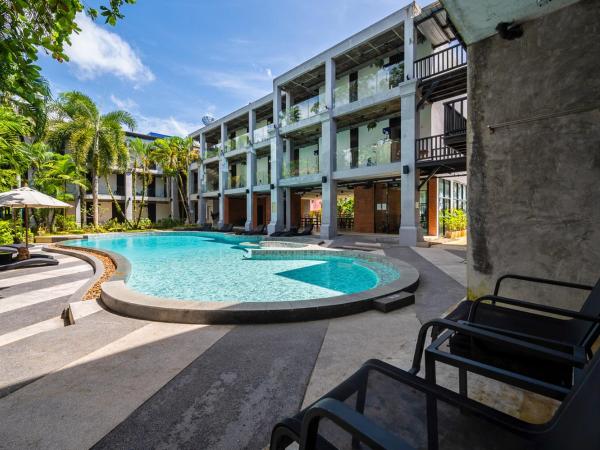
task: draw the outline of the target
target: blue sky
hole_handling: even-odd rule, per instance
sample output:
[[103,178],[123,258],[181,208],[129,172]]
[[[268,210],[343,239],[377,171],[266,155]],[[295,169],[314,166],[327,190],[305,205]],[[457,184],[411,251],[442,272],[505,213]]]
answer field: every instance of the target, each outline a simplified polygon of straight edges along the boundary
[[84,15],[77,19],[83,32],[72,37],[72,47],[67,50],[71,61],[61,64],[46,56],[40,57],[43,74],[49,81],[54,95],[66,90],[80,90],[91,96],[105,112],[116,109],[126,109],[135,115],[139,132],[158,132],[182,135],[200,127],[202,115],[210,114],[218,118],[272,91],[272,78],[282,73],[407,4],[409,0],[308,0],[300,1],[278,0],[251,1],[235,0],[138,0],[137,4],[124,6],[125,19],[112,28],[99,19],[94,23]]

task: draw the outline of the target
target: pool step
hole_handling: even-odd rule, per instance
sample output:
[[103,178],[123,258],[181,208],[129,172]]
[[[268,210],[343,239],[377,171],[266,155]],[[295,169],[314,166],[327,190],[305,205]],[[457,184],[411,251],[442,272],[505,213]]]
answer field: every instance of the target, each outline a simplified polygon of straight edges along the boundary
[[373,307],[377,310],[381,312],[386,313],[402,308],[415,303],[415,297],[413,293],[401,291],[390,295],[373,300]]

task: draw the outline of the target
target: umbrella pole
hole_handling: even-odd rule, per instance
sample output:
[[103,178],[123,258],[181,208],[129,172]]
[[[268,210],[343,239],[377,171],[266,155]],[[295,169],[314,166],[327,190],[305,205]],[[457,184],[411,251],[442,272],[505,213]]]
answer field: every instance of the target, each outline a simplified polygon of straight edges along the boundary
[[28,233],[29,229],[28,220],[28,208],[26,205],[25,210],[25,230],[26,246],[27,252],[28,250]]

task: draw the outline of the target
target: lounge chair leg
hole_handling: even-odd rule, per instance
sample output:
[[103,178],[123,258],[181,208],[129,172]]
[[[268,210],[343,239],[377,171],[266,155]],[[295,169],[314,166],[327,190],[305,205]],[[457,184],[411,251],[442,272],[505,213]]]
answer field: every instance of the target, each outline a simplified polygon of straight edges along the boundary
[[462,396],[467,397],[468,397],[467,375],[467,371],[463,368],[459,368],[459,392]]
[[[362,414],[364,414],[365,405],[366,401],[366,393],[368,381],[368,373],[363,382],[357,392],[356,405],[356,411]],[[354,437],[353,436],[351,446],[357,449],[361,448],[360,440]]]

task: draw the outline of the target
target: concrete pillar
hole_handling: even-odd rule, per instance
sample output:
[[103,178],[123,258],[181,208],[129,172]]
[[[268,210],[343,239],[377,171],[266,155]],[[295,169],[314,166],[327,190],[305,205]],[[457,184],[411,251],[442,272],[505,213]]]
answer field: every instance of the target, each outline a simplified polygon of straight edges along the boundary
[[270,234],[283,229],[283,192],[278,186],[281,174],[283,151],[283,143],[279,133],[280,121],[279,117],[281,110],[282,97],[281,88],[276,86],[274,90],[273,111],[275,133],[271,139],[271,217],[268,226],[268,233]]
[[332,239],[336,236],[337,230],[337,184],[333,179],[333,173],[335,166],[337,146],[336,141],[337,126],[335,120],[332,116],[335,82],[335,62],[331,59],[327,59],[325,66],[325,101],[328,108],[328,118],[322,122],[321,148],[319,150],[319,164],[320,172],[323,177],[322,188],[322,211],[320,235],[321,239]]
[[227,138],[227,127],[225,123],[221,123],[221,152],[219,164],[219,214],[218,227],[220,228],[224,225],[225,203],[225,197],[224,192],[227,186],[228,172],[228,167],[227,160],[225,156],[225,145]]
[[418,180],[415,159],[415,142],[417,122],[416,117],[416,81],[414,81],[406,85],[401,93],[401,162],[402,166],[401,181],[401,215],[399,239],[400,245],[411,246],[415,246],[418,238],[418,211],[417,184]]
[[408,9],[408,16],[404,22],[404,71],[405,81],[414,79],[414,71],[415,49],[416,43],[414,27],[414,5],[410,5]]
[[133,192],[132,179],[132,175],[131,171],[126,171],[125,174],[125,217],[127,221],[133,221]]
[[83,206],[83,200],[80,195],[80,190],[78,186],[74,186],[75,193],[74,194],[74,200],[75,218],[75,222],[78,228],[82,226],[81,213],[81,209]]
[[202,195],[204,191],[203,187],[204,183],[205,170],[203,162],[205,155],[206,143],[205,136],[202,132],[200,135],[200,157],[198,165],[198,171],[197,175],[198,179],[198,201],[197,205],[198,209],[198,218],[197,223],[202,224],[206,223],[206,200]]
[[248,131],[252,143],[247,152],[247,173],[246,178],[247,182],[246,204],[246,218],[245,228],[248,232],[252,229],[254,208],[254,200],[253,189],[256,182],[256,155],[253,144],[254,144],[254,131],[256,123],[256,114],[255,110],[250,110],[248,119],[249,121]]

